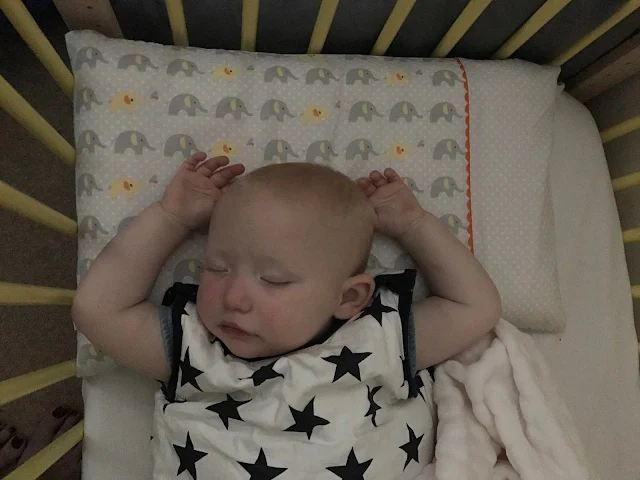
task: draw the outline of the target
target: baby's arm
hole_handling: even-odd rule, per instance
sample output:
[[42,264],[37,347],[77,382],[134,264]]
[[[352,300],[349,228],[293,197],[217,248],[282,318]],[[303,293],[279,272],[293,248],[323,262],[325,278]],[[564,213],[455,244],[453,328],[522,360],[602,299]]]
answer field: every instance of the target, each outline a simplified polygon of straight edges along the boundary
[[102,250],[79,285],[72,307],[72,317],[78,329],[101,350],[121,364],[158,380],[168,380],[170,366],[164,350],[157,306],[146,300],[167,258],[186,237],[190,229],[195,229],[208,220],[224,186],[234,177],[242,173],[243,167],[237,164],[217,171],[229,161],[224,157],[213,158],[198,166],[207,156],[203,153],[194,155],[185,161],[169,186],[162,200],[149,206],[140,214]]
[[413,309],[416,335],[417,367],[422,369],[441,362],[457,354],[472,344],[496,325],[501,313],[501,302],[498,292],[488,274],[470,251],[445,228],[437,218],[423,209],[395,171],[388,169],[383,174],[374,170],[368,178],[357,181],[365,193],[371,199],[378,217],[378,229],[397,240],[418,264],[433,296],[414,304]]

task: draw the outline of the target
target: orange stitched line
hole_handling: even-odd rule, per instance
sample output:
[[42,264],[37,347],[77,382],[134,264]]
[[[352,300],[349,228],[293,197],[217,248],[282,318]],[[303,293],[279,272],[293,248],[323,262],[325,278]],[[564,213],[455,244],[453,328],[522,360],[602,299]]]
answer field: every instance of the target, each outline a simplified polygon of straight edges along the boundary
[[467,176],[466,180],[467,186],[466,194],[467,198],[467,216],[468,226],[467,230],[469,235],[468,242],[471,252],[474,252],[473,231],[471,192],[471,178],[470,161],[471,157],[470,152],[470,105],[468,80],[465,68],[459,58],[455,58],[462,72],[464,82],[465,96],[465,145],[466,151],[465,155]]

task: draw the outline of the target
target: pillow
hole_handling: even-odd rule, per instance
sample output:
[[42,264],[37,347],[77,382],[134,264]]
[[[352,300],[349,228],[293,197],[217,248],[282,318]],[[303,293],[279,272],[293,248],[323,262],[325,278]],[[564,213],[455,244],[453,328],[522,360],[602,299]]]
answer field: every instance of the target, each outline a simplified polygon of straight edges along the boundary
[[[565,325],[558,295],[554,236],[547,178],[558,68],[542,67],[520,61],[480,61],[457,59],[419,59],[342,55],[282,55],[187,48],[108,38],[92,31],[75,31],[65,36],[76,80],[74,104],[77,157],[77,210],[79,222],[78,280],[108,241],[148,204],[159,199],[184,157],[201,149],[246,164],[248,171],[272,162],[303,161],[324,163],[354,178],[368,174],[373,169],[395,168],[425,208],[435,214],[482,262],[495,281],[503,298],[504,317],[520,327],[540,331],[558,331]],[[151,300],[159,304],[164,290],[175,281],[198,282],[207,237],[195,231],[167,262],[152,291]],[[388,238],[376,237],[368,269],[373,273],[413,266],[411,259]],[[79,335],[78,374],[89,375],[113,364]],[[421,278],[415,291],[418,299],[427,293]]]

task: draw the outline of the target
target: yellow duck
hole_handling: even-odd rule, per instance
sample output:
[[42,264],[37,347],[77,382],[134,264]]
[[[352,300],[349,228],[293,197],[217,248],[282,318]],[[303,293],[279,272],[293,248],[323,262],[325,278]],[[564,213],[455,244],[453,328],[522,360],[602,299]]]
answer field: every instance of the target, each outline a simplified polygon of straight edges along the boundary
[[322,107],[318,105],[311,105],[305,109],[302,115],[302,121],[305,125],[307,124],[314,123],[318,124],[322,122],[326,118],[329,113],[329,109]]
[[226,79],[227,81],[231,81],[235,79],[239,73],[239,69],[228,65],[219,65],[213,70],[212,75],[215,80]]
[[220,140],[214,144],[210,151],[210,154],[212,157],[223,156],[230,158],[237,154],[240,149],[238,146],[224,140]]
[[408,75],[401,71],[394,71],[388,73],[387,80],[387,84],[390,86],[404,86],[408,84]]
[[142,97],[139,97],[128,91],[122,91],[115,94],[109,103],[110,107],[110,111],[114,113],[119,111],[123,109],[129,113],[133,113],[140,104],[144,103]]
[[135,181],[129,177],[117,177],[114,181],[109,187],[112,198],[119,198],[123,193],[130,199],[132,199],[142,187],[142,184]]
[[391,160],[395,159],[402,160],[406,160],[408,154],[411,150],[407,147],[399,143],[392,143],[386,151],[386,156],[387,160]]

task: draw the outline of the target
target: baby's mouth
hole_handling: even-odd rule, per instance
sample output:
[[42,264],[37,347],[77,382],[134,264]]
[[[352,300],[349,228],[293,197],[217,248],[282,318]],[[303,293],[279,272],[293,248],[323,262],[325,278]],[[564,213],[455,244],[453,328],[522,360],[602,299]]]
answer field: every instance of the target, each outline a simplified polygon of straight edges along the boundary
[[244,330],[235,324],[227,322],[224,323],[220,324],[219,328],[220,328],[222,332],[229,336],[237,338],[246,338],[254,335]]

